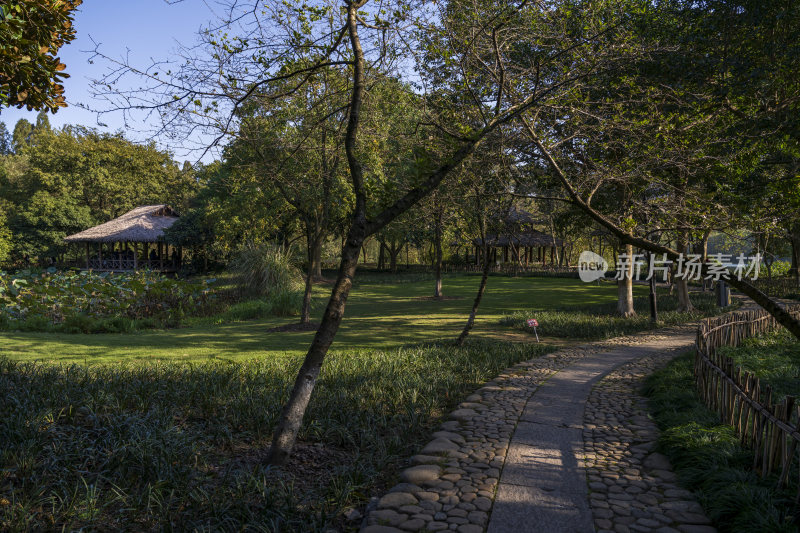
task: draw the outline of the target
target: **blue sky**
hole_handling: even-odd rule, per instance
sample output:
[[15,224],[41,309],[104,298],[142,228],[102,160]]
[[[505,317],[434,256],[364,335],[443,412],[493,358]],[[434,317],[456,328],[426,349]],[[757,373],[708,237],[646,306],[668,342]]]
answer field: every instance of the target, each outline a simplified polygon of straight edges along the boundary
[[[106,67],[101,61],[89,65],[90,52],[94,47],[93,40],[101,45],[101,49],[109,56],[121,57],[129,50],[133,64],[148,65],[150,58],[168,58],[178,42],[192,45],[199,28],[214,17],[210,6],[205,0],[187,0],[171,5],[162,0],[84,0],[75,19],[77,37],[73,42],[60,50],[59,55],[67,67],[66,71],[72,76],[64,83],[67,102],[71,104],[79,102],[96,107],[102,103],[92,101],[89,91],[89,79],[101,77]],[[81,124],[112,132],[123,129],[122,116],[106,114],[99,120],[108,127],[98,126],[98,120],[95,114],[71,105],[48,116],[52,125],[59,127],[65,124]],[[0,109],[0,119],[11,131],[18,120],[23,117],[34,123],[37,113],[13,108]],[[148,140],[129,135],[134,140],[141,141]]]

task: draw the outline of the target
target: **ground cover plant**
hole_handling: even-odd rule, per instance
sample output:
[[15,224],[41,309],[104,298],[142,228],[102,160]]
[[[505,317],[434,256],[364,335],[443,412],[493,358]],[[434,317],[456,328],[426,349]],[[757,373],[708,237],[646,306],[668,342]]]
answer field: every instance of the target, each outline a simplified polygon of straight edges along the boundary
[[210,313],[219,306],[218,296],[207,279],[189,281],[165,277],[151,271],[141,271],[126,273],[59,271],[52,268],[42,271],[22,271],[12,275],[0,272],[0,329],[68,332],[123,331],[132,330],[137,320],[140,326],[175,325],[185,316],[191,314],[200,315]]
[[[721,532],[788,532],[799,531],[793,520],[795,493],[793,489],[783,491],[777,489],[775,476],[764,479],[750,469],[753,461],[752,453],[741,445],[732,427],[720,423],[719,415],[705,407],[695,392],[693,370],[693,352],[676,358],[665,367],[648,377],[644,389],[652,413],[661,431],[658,447],[670,460],[681,483],[696,494],[707,515]],[[794,473],[790,479],[797,479]]]
[[166,362],[84,366],[23,363],[0,358],[0,410],[8,415],[0,419],[0,530],[63,529],[206,530],[315,531],[340,522],[343,509],[363,502],[394,478],[405,459],[418,450],[442,416],[472,390],[515,362],[536,357],[553,349],[544,345],[475,340],[460,348],[444,345],[428,345],[390,350],[349,350],[332,352],[302,427],[297,455],[283,471],[263,466],[267,442],[302,355],[285,354],[239,362]]
[[736,364],[759,377],[762,387],[771,386],[773,391],[773,402],[779,402],[787,395],[797,396],[800,392],[800,342],[782,328],[770,333],[747,339],[738,347],[726,347],[721,349],[721,353],[733,358]]
[[554,309],[538,310],[534,309],[520,310],[503,317],[500,323],[534,335],[534,329],[526,324],[529,319],[536,319],[539,324],[536,329],[539,336],[550,337],[566,337],[590,340],[605,339],[660,327],[690,322],[714,315],[725,310],[717,307],[713,293],[694,292],[691,296],[695,311],[685,312],[677,312],[678,300],[676,295],[670,295],[664,290],[660,289],[658,298],[659,322],[654,324],[650,317],[649,299],[645,296],[634,297],[634,308],[637,314],[632,317],[621,317],[616,311],[616,304],[612,303],[572,306],[560,306]]

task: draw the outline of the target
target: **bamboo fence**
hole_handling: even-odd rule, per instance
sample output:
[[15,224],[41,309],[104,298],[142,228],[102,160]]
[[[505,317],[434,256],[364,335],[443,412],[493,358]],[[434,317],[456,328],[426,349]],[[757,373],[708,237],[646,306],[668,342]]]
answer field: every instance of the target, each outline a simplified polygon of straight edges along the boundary
[[[723,421],[734,428],[743,445],[750,447],[754,452],[753,469],[764,478],[775,472],[778,476],[778,485],[784,487],[789,484],[792,465],[798,460],[798,444],[800,440],[800,406],[793,396],[788,396],[773,404],[773,392],[768,384],[763,388],[758,377],[736,365],[732,359],[719,353],[718,347],[737,346],[745,339],[774,330],[780,327],[773,317],[764,311],[731,312],[725,316],[703,320],[697,332],[695,366],[695,378],[698,391],[707,406],[720,414]],[[800,316],[800,304],[786,307],[795,317]],[[798,478],[798,490],[797,499],[800,503],[800,478]]]

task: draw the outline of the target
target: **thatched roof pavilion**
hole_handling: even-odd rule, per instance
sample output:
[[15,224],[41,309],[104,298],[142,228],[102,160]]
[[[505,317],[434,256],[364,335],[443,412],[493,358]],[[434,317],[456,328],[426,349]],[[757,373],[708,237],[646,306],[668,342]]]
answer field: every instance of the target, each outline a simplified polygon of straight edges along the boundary
[[[502,249],[502,263],[513,262],[526,265],[533,263],[547,264],[547,253],[549,249],[550,265],[563,262],[565,242],[561,239],[535,229],[532,226],[544,224],[543,222],[535,220],[531,214],[523,209],[511,206],[506,213],[495,218],[495,227],[501,226],[500,232],[486,235],[486,243],[489,247],[490,261],[498,262],[498,250]],[[477,238],[472,240],[475,252],[476,265],[480,263],[480,259],[484,245],[483,239]],[[561,249],[558,259],[554,258],[557,249]]]
[[[164,271],[175,271],[179,266],[181,251],[164,243],[164,231],[178,220],[178,214],[166,204],[138,207],[112,220],[67,237],[63,240],[69,243],[86,243],[86,269],[122,271],[140,268],[149,268]],[[92,244],[98,252],[93,257],[91,252]],[[150,243],[156,244],[153,250],[148,253]],[[104,257],[104,244],[107,249]]]
[[[487,234],[487,240],[490,247],[504,247],[508,246],[517,247],[561,247],[564,243],[562,239],[550,235],[536,230],[531,229],[518,234],[506,235],[501,235]],[[472,241],[475,246],[483,246],[483,239],[477,238]]]

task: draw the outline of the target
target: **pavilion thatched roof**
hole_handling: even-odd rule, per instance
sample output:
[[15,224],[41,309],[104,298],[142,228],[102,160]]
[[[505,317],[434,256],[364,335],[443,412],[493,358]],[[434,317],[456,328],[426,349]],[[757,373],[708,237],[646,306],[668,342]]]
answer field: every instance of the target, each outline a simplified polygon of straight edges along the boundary
[[163,204],[138,207],[112,220],[65,238],[65,242],[154,242],[162,240],[164,231],[175,223],[178,219],[177,213],[169,207]]
[[[533,229],[532,229],[509,235],[502,235],[488,234],[487,239],[489,246],[495,247],[512,246],[516,247],[523,246],[529,246],[533,247],[542,246],[552,247],[550,246],[560,247],[564,244],[562,239],[553,236]],[[482,239],[477,238],[473,240],[473,244],[480,246],[484,245]]]

